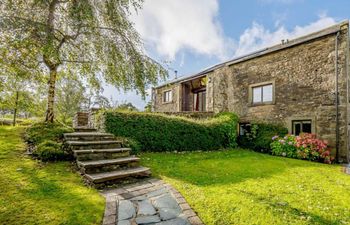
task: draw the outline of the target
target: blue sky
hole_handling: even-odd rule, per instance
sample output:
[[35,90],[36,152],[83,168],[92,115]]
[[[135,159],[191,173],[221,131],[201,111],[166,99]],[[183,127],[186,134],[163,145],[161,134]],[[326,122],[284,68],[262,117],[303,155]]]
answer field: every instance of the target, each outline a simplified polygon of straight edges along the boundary
[[[143,9],[131,16],[132,20],[144,43],[146,53],[160,62],[166,62],[169,69],[169,80],[174,79],[174,69],[178,70],[178,76],[186,76],[197,72],[211,65],[266,47],[279,43],[283,39],[290,39],[316,31],[333,24],[350,18],[350,0],[220,0],[145,0]],[[106,85],[104,95],[119,102],[131,102],[139,108],[143,108],[149,98],[144,101],[135,92],[128,92],[118,91],[110,86]]]

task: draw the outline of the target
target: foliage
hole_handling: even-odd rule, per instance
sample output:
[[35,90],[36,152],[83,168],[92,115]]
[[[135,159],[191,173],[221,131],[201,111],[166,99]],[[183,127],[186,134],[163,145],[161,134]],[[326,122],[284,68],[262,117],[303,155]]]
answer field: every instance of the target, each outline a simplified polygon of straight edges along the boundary
[[112,133],[117,136],[130,138],[138,142],[142,151],[177,151],[206,150],[210,150],[236,146],[236,129],[238,117],[232,113],[226,113],[218,114],[213,118],[205,120],[195,120],[181,117],[169,116],[157,113],[124,112],[110,111],[104,111],[102,116],[99,116],[100,120],[104,121],[104,126],[107,132]]
[[251,132],[246,133],[244,136],[239,136],[238,141],[238,143],[241,147],[253,149],[254,151],[263,152],[270,152],[270,145],[272,141],[271,138],[276,135],[282,136],[288,133],[288,129],[283,126],[278,124],[260,123],[252,123],[251,126]]
[[286,135],[285,137],[281,138],[277,136],[273,137],[273,141],[271,144],[272,154],[294,158],[305,159],[313,161],[317,161],[326,163],[330,164],[334,159],[330,155],[330,151],[327,145],[327,142],[323,140],[317,139],[315,134],[303,133],[298,136],[290,135]]
[[329,165],[268,155],[240,149],[222,151],[208,152],[153,153],[145,153],[141,155],[141,162],[143,166],[150,167],[153,175],[161,178],[179,191],[198,214],[205,225],[255,224],[272,224],[276,225],[295,224],[299,225],[320,224],[345,224],[350,223],[350,176],[343,173],[341,165]]
[[58,142],[50,140],[45,140],[37,146],[37,148],[33,151],[33,155],[37,157],[43,161],[58,161],[66,159],[69,156],[63,151],[62,146],[62,144],[58,143]]
[[277,137],[279,136],[275,136],[272,138],[273,142],[271,144],[271,152],[273,155],[277,155],[292,158],[297,158],[297,149],[295,145],[296,145],[296,139],[294,135],[289,135],[289,134],[282,138]]
[[131,154],[134,154],[135,155],[140,153],[141,152],[141,148],[142,148],[140,144],[135,140],[131,138],[124,138],[122,139],[123,145],[123,146],[127,148],[131,148]]
[[56,123],[52,124],[51,123],[39,122],[41,123],[36,123],[26,129],[26,141],[27,141],[32,144],[37,145],[38,145],[45,141],[49,141],[62,142],[63,136],[64,133],[68,133],[73,131],[73,129],[69,127],[66,127],[60,124]]
[[56,105],[57,113],[57,119],[65,124],[71,124],[73,118],[76,112],[80,111],[84,102],[86,101],[85,94],[85,88],[82,83],[82,82],[77,79],[71,79],[63,78],[58,82],[57,91]]
[[33,92],[34,85],[30,85],[27,79],[17,76],[7,75],[3,77],[4,84],[2,85],[3,89],[0,93],[0,111],[4,114],[12,114],[13,125],[17,124],[16,123],[18,113],[19,114],[32,115],[36,113],[34,109],[36,105],[35,96]]
[[62,146],[63,136],[64,133],[68,133],[73,131],[73,129],[62,125],[57,123],[46,123],[40,122],[42,123],[36,123],[26,129],[26,141],[32,145],[34,145],[33,155],[44,161],[54,161],[70,159],[69,155],[65,153]]
[[152,101],[148,101],[145,107],[144,106],[144,111],[147,112],[152,112]]
[[99,194],[97,190],[85,186],[81,180],[81,176],[72,169],[69,162],[44,163],[37,160],[33,160],[25,154],[25,144],[21,138],[24,128],[19,126],[15,127],[0,126],[0,214],[0,224],[6,224],[19,225],[30,224],[45,225],[43,224],[58,225],[62,224],[71,225],[79,224],[86,225],[101,224],[105,205],[104,197]]
[[130,102],[126,102],[119,104],[115,109],[115,110],[128,111],[132,111],[137,112],[138,110],[136,106],[135,106]]
[[58,0],[44,1],[33,0],[23,1],[3,0],[0,5],[0,30],[1,34],[0,39],[0,63],[16,69],[15,65],[24,65],[29,68],[33,68],[42,72],[37,74],[45,74],[43,80],[48,81],[48,101],[46,121],[53,122],[54,118],[54,102],[57,76],[61,71],[84,75],[89,83],[99,90],[101,83],[101,74],[106,82],[125,90],[135,89],[145,97],[147,85],[157,83],[159,77],[166,78],[166,72],[161,66],[143,52],[140,38],[129,19],[131,11],[138,10],[141,6],[142,0],[118,1],[105,0],[101,1],[73,0],[62,1]]

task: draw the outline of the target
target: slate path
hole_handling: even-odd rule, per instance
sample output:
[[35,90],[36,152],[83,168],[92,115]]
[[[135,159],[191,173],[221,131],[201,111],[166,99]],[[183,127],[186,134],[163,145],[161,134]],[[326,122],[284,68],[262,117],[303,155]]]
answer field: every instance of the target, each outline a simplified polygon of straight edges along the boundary
[[115,189],[106,190],[101,193],[106,197],[106,205],[103,223],[103,225],[203,225],[203,223],[183,197],[183,196],[170,185],[165,183],[161,180],[155,179],[147,179],[147,180]]
[[345,173],[350,175],[350,164],[346,164],[348,165],[344,165],[344,171]]

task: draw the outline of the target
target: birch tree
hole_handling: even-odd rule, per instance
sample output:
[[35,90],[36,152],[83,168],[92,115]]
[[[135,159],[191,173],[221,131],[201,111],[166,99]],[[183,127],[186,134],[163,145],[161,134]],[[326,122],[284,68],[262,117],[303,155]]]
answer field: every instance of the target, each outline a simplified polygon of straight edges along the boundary
[[[162,66],[144,54],[143,47],[138,34],[129,19],[130,11],[140,9],[142,0],[1,0],[0,5],[0,22],[1,44],[7,48],[27,52],[27,61],[33,62],[30,66],[43,71],[48,84],[46,121],[53,123],[57,74],[61,71],[68,70],[85,77],[92,86],[99,88],[102,80],[124,90],[136,89],[140,95],[145,96],[145,90],[149,84],[156,84],[160,77],[165,78],[166,73]],[[16,58],[12,52],[5,52],[5,57]]]

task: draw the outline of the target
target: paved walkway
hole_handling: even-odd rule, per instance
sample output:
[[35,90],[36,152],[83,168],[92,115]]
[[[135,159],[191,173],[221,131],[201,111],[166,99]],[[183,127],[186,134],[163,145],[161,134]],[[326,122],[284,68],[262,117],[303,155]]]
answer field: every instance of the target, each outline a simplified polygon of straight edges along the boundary
[[106,198],[106,206],[103,225],[140,225],[144,224],[151,225],[203,225],[201,220],[191,208],[181,194],[170,185],[165,183],[161,180],[155,179],[150,179],[120,188],[103,191],[102,193]]
[[344,165],[344,172],[350,175],[350,164],[346,164],[348,165]]

